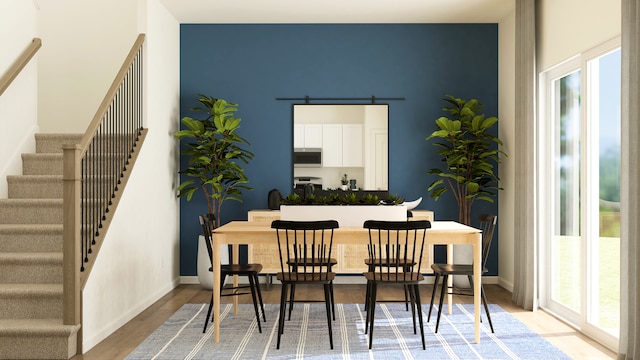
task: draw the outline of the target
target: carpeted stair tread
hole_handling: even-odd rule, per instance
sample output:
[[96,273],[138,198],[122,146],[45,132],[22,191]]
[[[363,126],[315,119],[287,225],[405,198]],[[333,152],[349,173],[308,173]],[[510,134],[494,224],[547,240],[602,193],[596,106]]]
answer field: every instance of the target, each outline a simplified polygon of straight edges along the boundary
[[7,176],[8,192],[9,199],[61,199],[63,196],[63,188],[62,175],[14,175]]
[[0,284],[0,299],[5,298],[11,298],[28,296],[35,297],[50,297],[61,296],[63,293],[63,288],[61,284]]
[[0,199],[0,223],[7,224],[15,223],[16,224],[62,223],[63,215],[62,211],[63,205],[62,199]]
[[53,284],[61,284],[63,277],[63,256],[62,252],[47,252],[43,253],[31,252],[22,252],[20,253],[0,253],[0,283],[8,284],[13,283]]
[[0,224],[0,252],[63,252],[62,241],[63,228],[62,224]]
[[62,318],[63,314],[63,284],[44,284],[2,283],[0,287],[0,318],[5,319],[28,319],[51,318]]
[[67,144],[77,144],[81,141],[83,134],[54,133],[35,133],[36,145],[36,153],[63,153],[62,145]]
[[60,319],[35,319],[31,320],[13,319],[4,319],[0,321],[0,359],[68,359],[77,353],[77,342],[80,325],[64,325]]
[[62,323],[62,319],[0,319],[0,336],[30,334],[45,335],[66,334],[71,334],[77,331],[80,327],[80,325],[65,325]]
[[62,205],[62,199],[0,199],[0,205],[19,205],[23,204],[34,205]]
[[21,180],[43,181],[48,180],[62,180],[62,175],[49,175],[45,174],[39,175],[40,174],[35,174],[33,175],[9,175],[7,176],[7,180],[16,181],[23,179]]
[[36,227],[32,224],[0,224],[0,236],[5,234],[18,233],[25,233],[36,234],[58,232],[62,233],[63,229],[63,224],[51,223],[53,224],[38,224]]
[[4,253],[0,253],[0,263],[23,263],[27,262],[50,263],[61,263],[63,260],[63,254],[60,252],[44,252],[40,253],[32,252],[28,252],[14,253],[6,252]]
[[22,171],[23,175],[62,175],[63,167],[63,153],[22,153],[22,164],[23,162]]

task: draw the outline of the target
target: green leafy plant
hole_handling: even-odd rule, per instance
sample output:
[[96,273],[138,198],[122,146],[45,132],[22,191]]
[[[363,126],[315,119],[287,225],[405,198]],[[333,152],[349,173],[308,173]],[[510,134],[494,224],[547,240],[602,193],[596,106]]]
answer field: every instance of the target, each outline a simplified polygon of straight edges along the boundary
[[483,105],[474,99],[468,101],[448,95],[443,100],[450,105],[442,109],[450,114],[450,118],[442,116],[435,121],[437,128],[426,140],[437,139],[441,141],[432,144],[440,149],[436,152],[442,156],[443,165],[439,168],[431,168],[426,172],[439,177],[429,185],[430,196],[437,201],[447,190],[451,190],[458,205],[459,213],[459,221],[465,224],[471,224],[471,209],[475,200],[481,200],[491,202],[497,194],[499,178],[496,172],[496,166],[501,162],[500,155],[507,155],[499,148],[502,144],[498,137],[491,134],[490,130],[498,121],[498,117],[487,117],[483,114],[479,114]]
[[379,197],[376,195],[371,194],[367,194],[363,196],[362,201],[363,204],[372,205],[377,205],[379,202]]
[[340,198],[339,194],[335,193],[331,193],[328,197],[327,205],[339,205],[340,203]]
[[396,205],[404,203],[404,198],[390,193],[382,203],[378,196],[373,194],[365,194],[359,199],[356,192],[349,192],[331,193],[326,196],[315,196],[315,194],[310,194],[305,198],[294,192],[281,200],[281,205],[378,205],[382,204],[389,205]]
[[215,215],[216,226],[220,225],[220,218],[221,207],[224,201],[231,200],[242,202],[242,190],[253,190],[248,185],[248,180],[240,163],[246,163],[255,156],[249,151],[241,147],[244,143],[249,146],[249,142],[236,133],[240,126],[241,119],[233,116],[238,106],[222,99],[218,99],[203,95],[199,95],[198,101],[204,106],[191,109],[206,113],[205,119],[182,118],[182,122],[186,128],[175,133],[175,137],[186,142],[182,154],[189,157],[188,167],[178,172],[191,178],[182,182],[178,187],[179,197],[185,197],[189,202],[198,190],[202,190],[207,200],[208,212]]
[[388,197],[384,201],[385,204],[388,205],[395,205],[402,204],[405,200],[404,198],[399,196],[399,195],[391,193],[389,193]]
[[281,200],[281,205],[293,205],[300,204],[302,203],[302,199],[296,192],[289,194],[288,196]]
[[349,205],[359,204],[359,200],[357,198],[356,194],[352,192],[347,192],[342,198],[343,203]]

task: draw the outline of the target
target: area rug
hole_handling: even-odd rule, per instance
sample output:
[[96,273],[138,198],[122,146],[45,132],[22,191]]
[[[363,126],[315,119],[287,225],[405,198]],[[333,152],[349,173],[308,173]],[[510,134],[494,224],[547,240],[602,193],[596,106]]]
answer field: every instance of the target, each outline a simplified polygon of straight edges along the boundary
[[413,334],[411,313],[406,311],[403,304],[383,304],[377,304],[372,351],[368,349],[368,335],[364,334],[364,308],[362,304],[336,304],[336,320],[333,324],[334,350],[330,349],[324,304],[296,304],[290,321],[286,321],[280,349],[276,349],[278,304],[265,304],[267,322],[262,324],[262,333],[259,333],[252,305],[240,305],[238,314],[234,316],[232,304],[224,304],[221,310],[220,343],[214,344],[212,336],[214,326],[209,326],[206,333],[201,333],[208,304],[186,304],[157,329],[126,358],[130,360],[143,359],[310,359],[530,359],[571,359],[569,357],[497,305],[489,305],[495,334],[491,333],[486,320],[481,324],[481,344],[474,344],[473,304],[456,304],[451,315],[443,313],[438,333],[434,333],[435,327],[435,313],[430,323],[426,323],[428,305],[424,305],[426,350],[422,349],[420,334]]

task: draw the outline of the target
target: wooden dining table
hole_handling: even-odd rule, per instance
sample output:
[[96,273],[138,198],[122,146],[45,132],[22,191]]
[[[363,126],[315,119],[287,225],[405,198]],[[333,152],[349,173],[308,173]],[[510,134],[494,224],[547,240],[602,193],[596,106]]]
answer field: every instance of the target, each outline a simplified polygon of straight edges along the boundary
[[[426,230],[425,244],[440,245],[447,245],[447,262],[451,263],[453,259],[453,244],[468,244],[473,246],[474,323],[475,334],[475,343],[480,343],[480,315],[481,293],[481,263],[482,243],[481,230],[453,221],[432,221],[430,229]],[[232,261],[237,264],[238,258],[237,245],[263,244],[267,243],[278,244],[275,230],[271,228],[269,222],[232,221],[213,230],[212,240],[214,249],[212,263],[221,264],[220,246],[226,244],[234,245],[233,257]],[[369,244],[369,234],[366,229],[359,227],[342,227],[334,230],[333,244]],[[216,344],[220,339],[220,300],[221,291],[219,287],[213,285],[213,339]],[[220,284],[220,267],[213,266],[213,284]],[[450,314],[452,297],[448,295],[448,308]],[[237,298],[234,296],[234,303],[237,310]]]

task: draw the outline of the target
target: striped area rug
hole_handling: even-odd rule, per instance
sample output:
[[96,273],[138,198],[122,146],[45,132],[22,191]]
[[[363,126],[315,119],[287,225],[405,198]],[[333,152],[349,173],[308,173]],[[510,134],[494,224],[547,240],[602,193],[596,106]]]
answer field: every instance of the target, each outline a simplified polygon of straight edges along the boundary
[[296,304],[291,320],[286,322],[280,349],[276,350],[278,304],[265,304],[267,323],[262,325],[262,333],[258,332],[252,305],[240,305],[239,313],[234,316],[231,304],[224,304],[221,310],[221,326],[220,343],[213,344],[211,325],[203,335],[202,328],[208,304],[185,304],[131,353],[126,359],[252,359],[470,359],[571,359],[497,305],[489,305],[496,333],[492,334],[485,319],[481,326],[481,344],[474,344],[473,309],[471,304],[456,304],[452,315],[443,314],[438,334],[434,333],[435,327],[435,317],[432,313],[432,323],[425,323],[428,305],[424,305],[426,350],[422,349],[420,335],[413,333],[411,313],[406,311],[403,304],[383,304],[377,304],[373,348],[368,350],[368,336],[364,334],[364,308],[362,304],[336,304],[336,320],[333,324],[334,350],[330,349],[324,304]]

